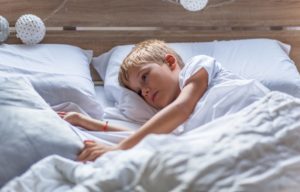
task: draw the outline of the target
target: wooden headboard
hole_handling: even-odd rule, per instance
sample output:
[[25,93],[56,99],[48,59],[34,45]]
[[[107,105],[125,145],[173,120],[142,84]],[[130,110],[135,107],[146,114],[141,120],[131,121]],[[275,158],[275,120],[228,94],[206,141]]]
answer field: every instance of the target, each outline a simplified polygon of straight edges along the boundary
[[136,43],[149,38],[156,38],[164,40],[168,42],[187,42],[255,38],[268,38],[277,39],[288,44],[292,45],[291,57],[295,62],[299,71],[300,69],[300,20],[300,0],[209,0],[208,6],[204,10],[197,12],[190,12],[185,10],[179,5],[171,3],[166,0],[26,0],[22,1],[18,0],[0,0],[1,4],[0,9],[0,14],[8,19],[11,27],[12,33],[7,43],[20,43],[20,40],[15,38],[14,25],[19,16],[29,13],[34,14],[42,18],[47,27],[47,33],[45,38],[42,43],[64,43],[76,45],[86,49],[93,49],[95,55],[105,52],[116,45]]

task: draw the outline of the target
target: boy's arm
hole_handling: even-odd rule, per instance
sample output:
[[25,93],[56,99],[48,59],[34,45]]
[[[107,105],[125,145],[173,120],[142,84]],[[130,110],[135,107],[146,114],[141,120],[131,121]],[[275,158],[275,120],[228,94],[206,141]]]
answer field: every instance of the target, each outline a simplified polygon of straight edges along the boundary
[[77,112],[58,112],[58,115],[65,120],[73,125],[78,126],[79,126],[88,130],[95,131],[130,131],[129,129],[123,128],[121,127],[108,124],[108,122],[100,121],[87,116]]
[[82,116],[81,119],[79,126],[80,126],[88,130],[95,131],[130,131],[130,129],[124,128],[121,127],[108,124],[108,122],[100,121],[87,116]]
[[107,152],[115,150],[125,150],[131,148],[141,141],[143,138],[149,134],[154,133],[160,134],[165,133],[169,133],[175,129],[187,119],[193,111],[198,101],[204,94],[208,86],[208,72],[203,68],[197,72],[189,79],[176,100],[161,110],[142,126],[139,130],[129,137],[121,142],[116,146],[111,146],[105,145],[91,141],[86,141],[83,149],[79,155],[78,160],[82,161],[93,160]]
[[193,111],[196,105],[199,100],[204,94],[208,86],[208,72],[203,68],[197,72],[189,78],[178,97],[176,100],[164,108],[160,111],[148,121],[134,134],[120,143],[118,147],[120,149],[128,149],[134,146],[143,139],[146,135],[153,133],[161,134],[162,133],[170,133],[186,120],[187,120]]

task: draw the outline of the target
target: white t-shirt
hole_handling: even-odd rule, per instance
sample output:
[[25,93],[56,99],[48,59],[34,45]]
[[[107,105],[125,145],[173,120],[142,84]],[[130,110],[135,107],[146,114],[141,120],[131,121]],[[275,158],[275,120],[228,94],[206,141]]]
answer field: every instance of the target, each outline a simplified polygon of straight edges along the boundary
[[237,112],[265,95],[270,91],[256,80],[250,80],[244,79],[222,68],[221,64],[211,57],[203,55],[193,57],[189,62],[188,61],[179,74],[179,81],[181,90],[184,87],[185,83],[190,77],[203,68],[208,72],[208,87],[205,93],[198,102],[193,112],[187,121],[177,128],[174,132],[176,134],[180,134],[189,131],[220,117]]

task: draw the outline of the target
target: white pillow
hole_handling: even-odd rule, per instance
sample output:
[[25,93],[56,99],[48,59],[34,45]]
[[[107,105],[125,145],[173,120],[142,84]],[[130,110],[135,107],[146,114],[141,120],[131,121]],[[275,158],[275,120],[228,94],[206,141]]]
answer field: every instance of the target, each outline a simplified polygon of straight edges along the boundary
[[[293,62],[288,56],[290,49],[289,45],[284,44],[276,40],[268,39],[248,39],[246,40],[216,41],[210,42],[188,43],[170,43],[169,45],[175,49],[182,57],[184,62],[193,56],[201,54],[214,57],[226,68],[241,76],[259,80],[266,86],[272,90],[276,90],[288,93],[294,96],[300,97],[300,76]],[[92,64],[104,80],[104,87],[107,98],[117,103],[117,106],[122,114],[129,118],[128,120],[134,119],[138,122],[142,122],[152,116],[153,112],[150,106],[145,110],[145,106],[141,106],[137,98],[139,96],[131,94],[129,90],[123,89],[118,85],[118,75],[119,67],[123,60],[133,47],[132,45],[127,45],[123,46],[118,46],[114,48],[105,55],[100,55]],[[136,117],[131,115],[138,113],[140,114]],[[127,98],[131,96],[131,100]]]
[[92,56],[92,51],[86,51],[74,46],[58,44],[40,44],[31,46],[25,45],[12,45],[2,44],[0,47],[0,71],[8,72],[12,74],[24,76],[30,80],[36,90],[45,100],[51,106],[66,102],[72,102],[77,104],[90,115],[95,118],[99,118],[102,116],[103,112],[101,105],[96,101],[95,96],[94,85],[91,78],[89,66]]
[[114,105],[114,103],[110,100],[107,99],[105,95],[104,86],[95,86],[95,90],[96,96],[97,101],[101,104],[102,107],[103,105],[103,108],[109,107],[113,107]]
[[75,159],[82,146],[81,140],[71,129],[69,124],[62,120],[48,105],[33,88],[29,81],[21,77],[16,77],[12,76],[4,77],[3,72],[1,72],[0,83],[0,109],[1,113],[0,120],[0,152],[1,156],[0,161],[0,188],[9,180],[25,172],[32,164],[45,157],[52,154],[57,154],[71,159]]
[[223,41],[215,42],[213,57],[220,61],[225,68],[230,70],[235,73],[246,78],[257,79],[263,84],[271,90],[281,91],[300,98],[300,77],[294,62],[289,58],[290,46],[276,40],[260,39],[249,39],[247,40]]

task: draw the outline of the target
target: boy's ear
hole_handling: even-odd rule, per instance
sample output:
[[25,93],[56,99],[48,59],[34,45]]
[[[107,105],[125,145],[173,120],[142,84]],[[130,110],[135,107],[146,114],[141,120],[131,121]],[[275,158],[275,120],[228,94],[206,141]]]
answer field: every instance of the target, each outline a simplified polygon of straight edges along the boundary
[[165,59],[167,63],[170,68],[171,70],[172,68],[172,70],[176,68],[176,58],[171,54],[166,54]]

